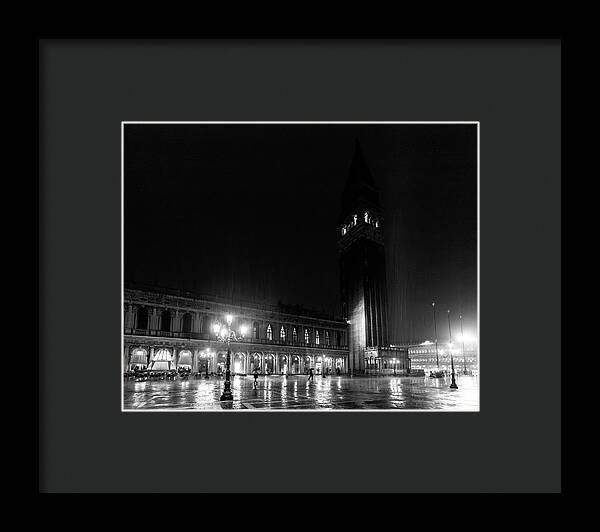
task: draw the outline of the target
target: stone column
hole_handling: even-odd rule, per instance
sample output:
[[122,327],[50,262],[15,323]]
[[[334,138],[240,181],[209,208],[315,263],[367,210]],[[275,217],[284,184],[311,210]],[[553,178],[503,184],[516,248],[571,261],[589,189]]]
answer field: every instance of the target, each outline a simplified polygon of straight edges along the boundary
[[175,346],[172,350],[173,352],[172,362],[175,368],[176,370],[178,366],[178,362],[179,352]]
[[154,354],[154,347],[150,347],[149,352],[148,350],[149,354],[147,365],[149,366],[152,360],[153,360]]
[[198,350],[196,349],[191,349],[192,357],[192,372],[194,373],[198,371],[197,368],[197,362]]

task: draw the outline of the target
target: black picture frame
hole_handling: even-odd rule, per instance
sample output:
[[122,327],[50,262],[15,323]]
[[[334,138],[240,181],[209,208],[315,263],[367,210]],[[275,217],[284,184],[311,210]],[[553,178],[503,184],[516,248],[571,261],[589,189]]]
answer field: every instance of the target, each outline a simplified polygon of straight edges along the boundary
[[[291,473],[278,476],[277,492],[418,492],[559,492],[561,488],[561,381],[560,310],[561,104],[561,40],[384,40],[276,40],[76,40],[42,39],[39,43],[39,176],[40,226],[39,492],[272,492],[272,475],[281,468]],[[120,125],[122,120],[478,120],[481,124],[481,340],[482,357],[481,412],[474,414],[439,413],[435,415],[374,413],[233,416],[164,414],[128,416],[120,410]],[[128,474],[132,463],[151,463],[159,453],[181,450],[187,468],[138,468],[135,475]],[[242,453],[255,458],[266,474],[255,475],[235,459]],[[320,467],[327,455],[336,473],[315,478],[302,472]],[[461,474],[439,475],[440,464],[459,467]]]

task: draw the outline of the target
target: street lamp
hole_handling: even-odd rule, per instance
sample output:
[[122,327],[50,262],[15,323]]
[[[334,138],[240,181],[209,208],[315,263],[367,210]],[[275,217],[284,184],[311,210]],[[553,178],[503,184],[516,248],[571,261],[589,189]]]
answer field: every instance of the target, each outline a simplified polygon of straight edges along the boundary
[[231,327],[233,320],[233,316],[229,314],[225,316],[226,326],[217,322],[213,326],[213,330],[218,340],[226,344],[227,346],[226,367],[224,389],[223,393],[220,398],[221,401],[229,401],[234,399],[231,391],[231,374],[230,370],[231,360],[231,354],[230,345],[231,341],[238,341],[242,339],[247,331],[247,326],[241,325],[239,334]]
[[450,387],[450,388],[457,389],[458,387],[455,380],[455,374],[452,354],[451,356],[451,360],[452,374],[451,372],[452,377],[452,381]]
[[433,311],[434,331],[435,340],[435,344],[436,362],[437,368],[439,371],[439,367],[438,346],[437,332],[436,323],[435,302],[432,302]]
[[450,310],[448,308],[447,315],[448,319],[449,337],[449,350],[452,355],[452,350],[453,346],[451,330],[450,314]]
[[462,321],[462,315],[459,315],[461,330],[462,349],[463,359],[464,370],[463,371],[464,375],[467,375],[466,361],[464,345],[464,337]]

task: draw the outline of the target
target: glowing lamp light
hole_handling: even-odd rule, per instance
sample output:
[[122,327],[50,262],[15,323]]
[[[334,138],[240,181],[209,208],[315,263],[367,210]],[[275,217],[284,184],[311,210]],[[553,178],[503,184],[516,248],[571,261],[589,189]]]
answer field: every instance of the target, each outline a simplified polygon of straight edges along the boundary
[[226,314],[226,321],[228,325],[231,325],[233,319],[232,315],[228,314],[227,316]]
[[216,322],[213,326],[213,332],[216,334],[218,334],[220,330],[220,325],[217,323]]
[[240,332],[242,336],[245,336],[248,330],[247,326],[243,325],[240,328]]
[[222,328],[220,332],[220,333],[222,337],[226,337],[228,332],[226,328]]

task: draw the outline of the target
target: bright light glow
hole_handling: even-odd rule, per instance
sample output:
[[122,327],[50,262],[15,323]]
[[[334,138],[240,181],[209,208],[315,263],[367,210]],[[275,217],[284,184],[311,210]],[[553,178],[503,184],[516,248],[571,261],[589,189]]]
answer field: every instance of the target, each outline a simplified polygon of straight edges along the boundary
[[460,334],[459,332],[458,336],[458,340],[459,342],[470,343],[476,343],[477,339],[475,336],[468,333]]
[[428,340],[424,341],[421,345],[430,345],[434,343]]
[[233,319],[232,315],[228,314],[227,316],[226,314],[226,321],[228,325],[232,325],[231,324],[233,320]]
[[242,325],[240,328],[240,332],[242,336],[245,336],[247,334],[248,328],[246,325]]
[[226,337],[228,334],[228,332],[226,328],[222,328],[220,332],[220,334],[222,337]]
[[220,324],[216,323],[213,326],[213,332],[216,334],[218,334],[220,330]]

